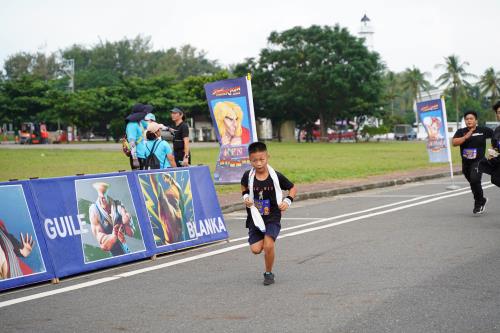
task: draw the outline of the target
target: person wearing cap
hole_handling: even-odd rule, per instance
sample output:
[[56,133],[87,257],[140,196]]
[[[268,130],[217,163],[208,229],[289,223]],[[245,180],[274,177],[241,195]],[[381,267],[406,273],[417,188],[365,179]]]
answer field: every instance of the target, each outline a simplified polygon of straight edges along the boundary
[[130,115],[126,117],[126,132],[127,140],[131,148],[130,164],[132,170],[143,169],[144,166],[145,156],[144,131],[147,125],[143,123],[145,117],[148,112],[146,106],[140,103],[138,103],[133,106],[132,111]]
[[176,167],[176,163],[174,157],[173,152],[170,146],[166,141],[161,138],[161,132],[163,125],[152,121],[148,125],[146,135],[147,140],[145,144],[146,146],[146,159],[150,154],[154,154],[157,158],[160,163],[160,169],[163,169],[172,167]]
[[102,251],[107,251],[114,256],[122,255],[130,252],[126,242],[125,235],[132,237],[134,233],[134,228],[131,217],[125,208],[119,200],[115,200],[109,196],[108,191],[110,185],[104,182],[98,182],[91,184],[97,192],[97,200],[89,208],[89,216],[92,233]]
[[189,147],[189,128],[187,124],[183,121],[183,111],[176,107],[171,110],[171,118],[175,124],[174,131],[175,129],[173,140],[174,155],[176,163],[178,167],[188,166],[191,162],[191,159]]
[[[148,124],[152,122],[156,122],[156,118],[154,114],[152,113],[147,113],[144,119],[147,123]],[[161,125],[161,130],[166,130],[172,133],[172,135],[175,131],[174,129],[170,127],[160,123],[158,124]]]
[[478,126],[477,121],[477,113],[473,111],[467,111],[464,115],[464,119],[466,127],[457,130],[453,137],[452,142],[453,146],[460,146],[460,150],[462,158],[462,172],[469,183],[474,197],[474,203],[473,214],[481,214],[485,211],[485,207],[488,199],[484,197],[481,183],[482,173],[479,169],[479,164],[485,155],[486,143],[487,138],[492,138],[493,134],[493,130],[487,127]]
[[[486,158],[481,161],[479,168],[481,172],[491,175],[491,183],[500,188],[500,126],[497,126],[493,132],[493,135],[491,141],[491,147],[487,151]],[[497,121],[500,121],[500,101],[497,101],[492,107],[492,109],[495,113]]]

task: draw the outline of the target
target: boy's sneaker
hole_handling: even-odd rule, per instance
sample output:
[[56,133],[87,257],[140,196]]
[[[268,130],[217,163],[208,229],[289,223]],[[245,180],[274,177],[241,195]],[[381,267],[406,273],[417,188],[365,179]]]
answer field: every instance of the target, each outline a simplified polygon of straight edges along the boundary
[[264,275],[264,279],[263,284],[265,285],[269,285],[274,283],[275,281],[275,277],[273,273],[271,272],[266,272],[262,275]]
[[478,215],[484,213],[486,205],[488,201],[488,198],[485,197],[483,203],[479,205],[475,205],[473,212],[474,214]]

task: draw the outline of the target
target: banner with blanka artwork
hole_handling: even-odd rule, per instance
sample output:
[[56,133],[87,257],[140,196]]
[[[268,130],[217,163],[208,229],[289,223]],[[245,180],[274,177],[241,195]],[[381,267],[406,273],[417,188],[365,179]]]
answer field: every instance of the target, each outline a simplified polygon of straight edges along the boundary
[[166,252],[229,238],[227,231],[210,175],[208,167],[204,166],[196,167],[139,172],[138,176],[143,202],[147,211],[147,216],[154,239],[154,253]]
[[424,126],[428,136],[427,139],[427,148],[429,156],[429,161],[432,163],[451,162],[451,155],[448,137],[446,112],[444,102],[442,99],[438,98],[418,102],[416,103],[418,116],[421,122]]
[[244,172],[251,168],[248,153],[248,146],[253,142],[257,141],[257,135],[250,77],[240,77],[242,78],[231,79],[205,84],[205,90],[213,124],[220,147],[220,151],[214,174],[214,181],[219,184],[239,183]]

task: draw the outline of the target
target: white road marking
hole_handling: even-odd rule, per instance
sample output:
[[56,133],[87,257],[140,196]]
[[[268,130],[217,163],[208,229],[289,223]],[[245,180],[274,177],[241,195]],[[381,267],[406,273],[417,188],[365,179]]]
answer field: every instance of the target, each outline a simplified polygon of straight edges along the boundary
[[[322,219],[318,217],[282,217],[282,220],[305,220],[318,219]],[[237,217],[225,218],[225,220],[245,220],[247,219],[246,215],[245,217]]]
[[[53,290],[0,302],[0,308],[67,292],[93,286],[120,279],[168,267],[209,257],[243,248],[248,246],[246,243],[242,243],[213,251],[181,259],[162,264],[131,271],[95,280]],[[279,237],[280,239],[294,236],[336,226],[356,221],[413,207],[469,193],[471,191],[464,191],[463,188],[458,190],[443,192],[419,197],[395,203],[372,208],[362,211],[326,218],[299,226],[286,228],[282,229],[283,231],[329,221],[352,215],[389,207],[425,198],[431,198],[426,200],[405,205],[369,214],[363,215],[340,221],[284,234]],[[495,185],[489,185],[484,187],[486,189]],[[447,195],[438,196],[442,193]]]

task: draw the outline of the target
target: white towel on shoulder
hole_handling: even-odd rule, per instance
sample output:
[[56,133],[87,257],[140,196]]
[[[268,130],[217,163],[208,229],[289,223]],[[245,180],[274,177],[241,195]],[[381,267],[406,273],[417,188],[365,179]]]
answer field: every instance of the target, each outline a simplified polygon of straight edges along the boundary
[[[282,190],[280,186],[278,177],[276,171],[269,165],[267,165],[268,171],[272,179],[276,195],[276,201],[278,205],[281,204],[283,197]],[[261,230],[261,232],[265,232],[266,228],[262,217],[260,213],[254,205],[250,207],[251,216],[255,226]],[[249,196],[252,201],[254,200],[253,185],[255,177],[255,170],[256,169],[252,168],[249,173],[249,179],[248,184],[249,192]]]

